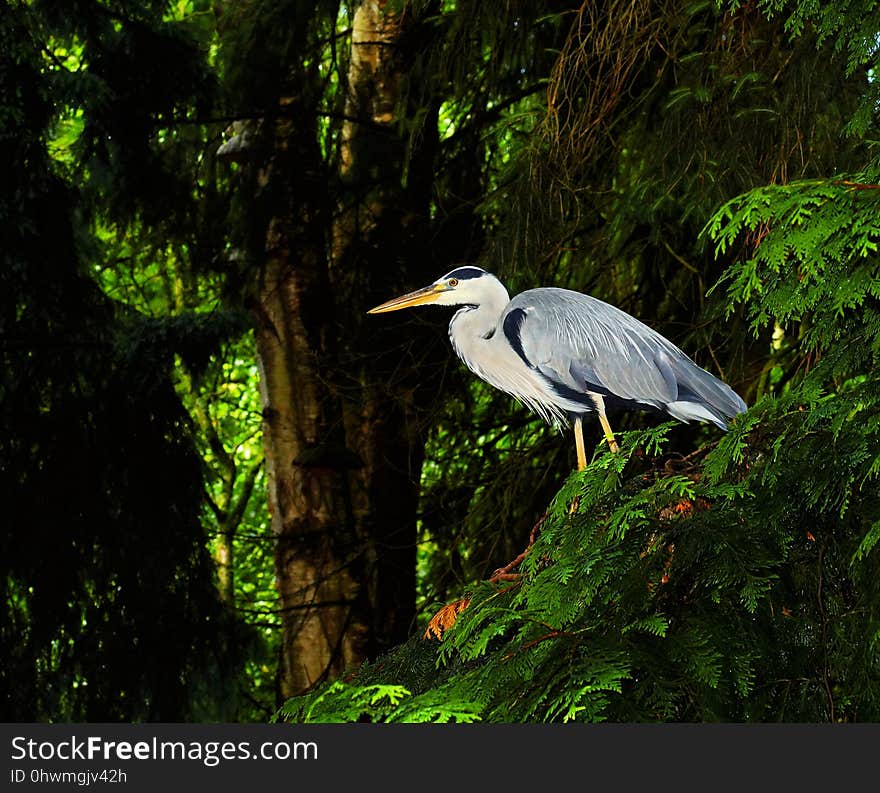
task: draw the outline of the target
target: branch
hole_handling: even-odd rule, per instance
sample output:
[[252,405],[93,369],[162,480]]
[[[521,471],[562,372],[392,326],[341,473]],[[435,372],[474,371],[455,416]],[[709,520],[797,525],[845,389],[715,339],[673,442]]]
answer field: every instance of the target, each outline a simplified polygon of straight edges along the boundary
[[239,526],[243,518],[244,512],[251,497],[255,484],[257,478],[262,467],[263,461],[261,458],[250,468],[246,474],[240,497],[229,510],[229,517],[227,525],[228,530],[232,531]]
[[521,574],[511,572],[514,568],[518,567],[524,559],[536,540],[537,534],[547,517],[546,511],[534,525],[531,530],[528,544],[524,551],[522,552],[504,567],[496,569],[488,581],[493,582],[507,580],[517,580]]
[[456,130],[452,135],[441,142],[444,148],[456,142],[461,138],[501,118],[504,111],[521,100],[546,88],[546,80],[525,87],[516,93],[508,97],[503,101],[480,113],[475,114],[473,122]]
[[226,517],[226,513],[213,499],[207,487],[203,487],[203,494],[208,505],[214,514],[218,522],[222,525]]
[[880,189],[880,184],[866,183],[860,183],[848,180],[836,180],[832,183],[836,185],[842,185],[857,190],[865,190]]

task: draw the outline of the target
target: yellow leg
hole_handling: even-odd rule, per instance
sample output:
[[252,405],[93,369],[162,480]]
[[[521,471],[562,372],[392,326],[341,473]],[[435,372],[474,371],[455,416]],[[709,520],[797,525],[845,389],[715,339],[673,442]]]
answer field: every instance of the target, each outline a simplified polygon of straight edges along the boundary
[[582,427],[582,420],[580,416],[574,418],[574,430],[576,446],[578,470],[581,471],[586,468],[587,462]]
[[617,453],[619,449],[607,418],[604,413],[600,411],[598,414],[601,425],[607,442],[612,453]]
[[[580,416],[574,417],[574,429],[577,457],[578,471],[583,471],[587,466],[587,462],[582,427],[582,420]],[[574,515],[578,510],[580,497],[575,495],[569,508],[569,514]]]

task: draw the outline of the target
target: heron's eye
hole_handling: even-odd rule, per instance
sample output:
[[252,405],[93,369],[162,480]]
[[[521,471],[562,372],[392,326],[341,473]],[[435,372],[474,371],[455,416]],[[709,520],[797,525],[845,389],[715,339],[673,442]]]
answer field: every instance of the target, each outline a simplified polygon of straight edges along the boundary
[[448,280],[448,285],[453,288],[457,286],[459,282],[457,278],[452,278]]

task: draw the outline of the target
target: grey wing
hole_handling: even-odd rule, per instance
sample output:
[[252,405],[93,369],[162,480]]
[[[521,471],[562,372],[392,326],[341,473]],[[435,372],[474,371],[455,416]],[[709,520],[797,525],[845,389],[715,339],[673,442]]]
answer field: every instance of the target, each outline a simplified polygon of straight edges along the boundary
[[[728,386],[698,366],[682,351],[658,333],[623,311],[590,296],[564,289],[544,288],[523,292],[511,301],[506,315],[518,317],[521,354],[528,363],[550,381],[582,394],[588,392],[665,410],[684,421],[695,419],[712,421],[723,428],[727,419],[745,410],[745,404]],[[505,331],[510,327],[515,323],[506,323]]]

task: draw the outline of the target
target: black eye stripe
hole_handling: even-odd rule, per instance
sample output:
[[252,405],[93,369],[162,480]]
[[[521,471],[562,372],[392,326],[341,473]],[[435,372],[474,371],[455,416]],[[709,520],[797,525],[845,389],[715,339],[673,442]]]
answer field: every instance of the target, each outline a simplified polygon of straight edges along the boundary
[[448,273],[444,278],[449,279],[465,280],[482,277],[487,274],[486,271],[474,266],[468,266],[464,267],[458,268]]

